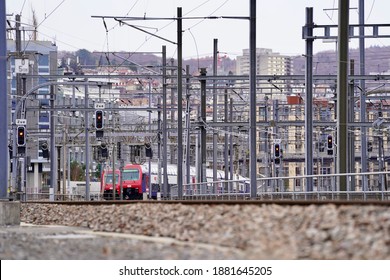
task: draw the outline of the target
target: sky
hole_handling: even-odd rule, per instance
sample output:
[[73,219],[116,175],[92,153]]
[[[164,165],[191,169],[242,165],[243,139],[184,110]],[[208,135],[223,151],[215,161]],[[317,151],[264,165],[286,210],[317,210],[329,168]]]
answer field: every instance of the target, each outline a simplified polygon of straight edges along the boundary
[[[129,23],[173,42],[177,42],[177,23],[170,19],[177,16],[177,7],[182,7],[182,17],[234,16],[249,16],[249,0],[85,0],[6,0],[7,14],[13,15],[7,18],[12,20],[16,14],[21,14],[23,26],[27,29],[31,28],[33,9],[38,20],[38,40],[49,40],[55,42],[59,50],[75,51],[79,49],[103,52],[124,51],[131,52],[152,52],[161,53],[162,45],[167,45],[167,57],[175,57],[177,53],[176,45],[125,25],[120,25],[113,19],[94,18],[91,16],[103,16],[161,18],[169,18],[165,20],[151,20],[133,21]],[[305,23],[305,7],[313,7],[314,23],[328,25],[337,24],[338,20],[337,6],[339,0],[257,0],[257,47],[270,49],[281,54],[295,56],[305,53],[305,43],[302,37],[302,27]],[[183,58],[211,56],[213,52],[213,40],[218,38],[218,49],[221,55],[232,57],[242,54],[242,50],[249,47],[249,21],[241,19],[184,19],[183,24]],[[390,0],[365,0],[365,23],[390,24]],[[358,0],[350,0],[350,24],[358,24]],[[336,44],[314,40],[314,53],[325,50],[335,50]],[[366,46],[390,46],[390,39],[366,39]],[[358,40],[354,39],[349,43],[352,48],[358,47]],[[25,39],[30,37],[26,32]]]

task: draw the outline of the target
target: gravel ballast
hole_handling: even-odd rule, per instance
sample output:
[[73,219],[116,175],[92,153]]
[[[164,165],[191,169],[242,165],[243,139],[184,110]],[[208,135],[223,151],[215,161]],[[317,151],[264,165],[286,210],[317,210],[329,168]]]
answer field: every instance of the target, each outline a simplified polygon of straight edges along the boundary
[[367,205],[357,206],[348,205],[344,206],[338,206],[331,204],[316,206],[285,206],[268,204],[262,205],[206,205],[162,204],[157,203],[147,204],[140,203],[123,205],[105,205],[71,206],[59,204],[38,204],[29,203],[21,205],[21,222],[39,225],[63,225],[89,228],[95,231],[125,233],[155,237],[166,237],[185,242],[210,244],[243,252],[230,257],[248,259],[390,259],[390,212],[388,207]]

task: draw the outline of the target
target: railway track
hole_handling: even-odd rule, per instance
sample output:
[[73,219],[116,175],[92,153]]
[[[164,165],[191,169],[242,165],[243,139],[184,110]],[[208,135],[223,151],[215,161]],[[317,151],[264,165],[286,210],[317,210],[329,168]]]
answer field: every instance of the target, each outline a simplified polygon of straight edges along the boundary
[[195,205],[278,205],[282,206],[285,205],[292,206],[297,205],[297,206],[320,205],[328,205],[332,204],[337,206],[344,205],[358,206],[359,205],[388,206],[390,206],[390,201],[370,200],[281,200],[276,200],[157,200],[115,200],[83,201],[27,201],[21,203],[28,204],[47,204],[70,205],[115,205],[138,204],[172,204]]

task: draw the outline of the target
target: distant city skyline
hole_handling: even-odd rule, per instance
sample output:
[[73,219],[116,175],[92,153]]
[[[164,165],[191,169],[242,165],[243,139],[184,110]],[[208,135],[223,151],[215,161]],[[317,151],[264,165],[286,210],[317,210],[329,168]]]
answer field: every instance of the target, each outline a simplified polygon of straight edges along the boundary
[[[6,0],[7,14],[14,14],[9,17],[12,27],[15,14],[21,14],[23,25],[27,30],[32,22],[33,14],[31,10],[35,10],[38,26],[38,39],[54,41],[60,50],[75,51],[79,49],[85,49],[92,51],[161,52],[161,46],[166,44],[168,57],[176,57],[176,45],[151,36],[128,26],[121,26],[112,19],[101,20],[90,16],[108,16],[157,17],[172,18],[176,17],[177,7],[182,7],[183,17],[224,16],[249,16],[249,0],[244,1],[232,0],[208,0],[196,1],[174,0],[113,0],[109,2],[100,0]],[[301,31],[305,21],[305,7],[313,7],[314,15],[314,22],[318,24],[338,24],[337,9],[338,0],[324,0],[320,1],[312,0],[275,0],[273,1],[257,1],[257,48],[269,48],[284,55],[289,55],[293,56],[303,54],[305,49]],[[232,19],[183,20],[183,54],[184,58],[202,57],[212,55],[213,47],[213,39],[217,37],[220,52],[230,57],[234,57],[241,54],[249,45],[249,24],[247,20]],[[172,41],[176,41],[177,32],[176,27],[176,22],[172,20],[164,21],[137,21],[129,23]],[[388,11],[390,10],[390,0],[365,0],[365,13],[366,23],[389,23]],[[351,11],[350,24],[358,24],[358,0],[350,0]],[[314,51],[335,50],[335,43],[325,43],[319,40],[314,43]],[[371,39],[366,41],[367,48],[372,45],[385,46],[390,45],[390,39]],[[351,40],[350,47],[355,49],[358,45],[357,40]],[[25,33],[25,39],[29,40],[29,34]]]

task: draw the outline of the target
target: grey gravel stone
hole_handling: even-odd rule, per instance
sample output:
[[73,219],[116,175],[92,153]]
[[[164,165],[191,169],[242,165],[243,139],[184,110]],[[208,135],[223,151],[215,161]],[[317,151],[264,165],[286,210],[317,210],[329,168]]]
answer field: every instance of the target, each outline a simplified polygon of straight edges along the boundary
[[[32,245],[28,236],[22,236],[23,240],[19,237],[13,246],[26,246],[26,250],[19,250],[14,257],[8,249],[3,249],[4,239],[12,239],[16,237],[0,233],[2,243],[0,256],[7,258],[42,258],[49,257],[41,247],[60,246],[65,249],[56,259],[119,259],[123,258],[142,259],[313,259],[390,259],[390,210],[384,206],[337,206],[330,204],[318,206],[242,205],[213,205],[153,204],[137,204],[118,205],[74,206],[47,204],[22,204],[20,221],[37,225],[46,225],[53,224],[87,228],[93,231],[124,233],[157,237],[165,237],[184,242],[190,245],[174,245],[154,243],[127,239],[119,241],[105,237],[66,240],[58,239],[35,239]],[[189,244],[210,244],[216,246],[208,248]]]

